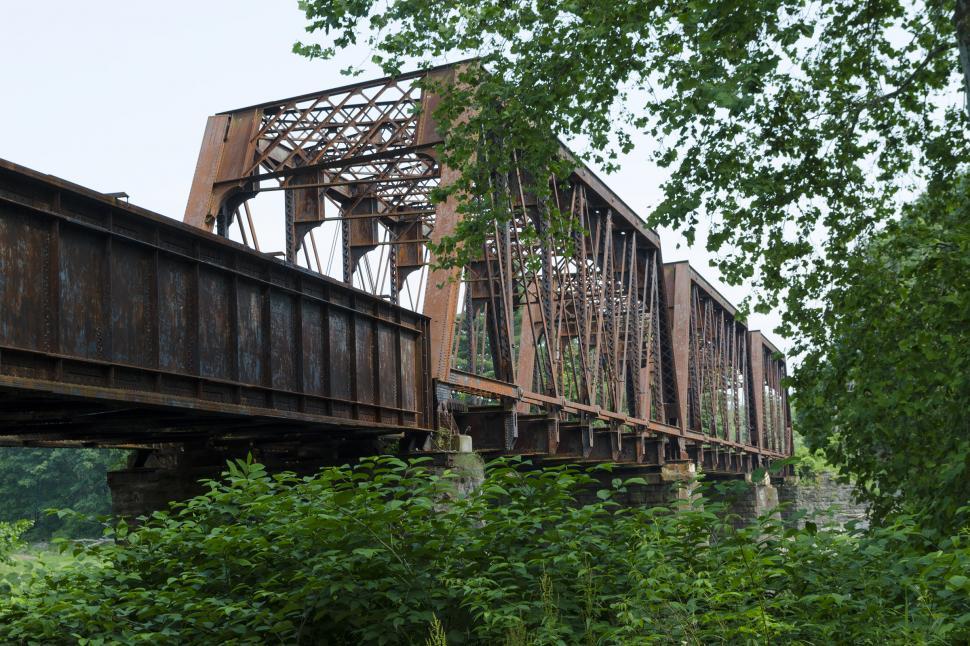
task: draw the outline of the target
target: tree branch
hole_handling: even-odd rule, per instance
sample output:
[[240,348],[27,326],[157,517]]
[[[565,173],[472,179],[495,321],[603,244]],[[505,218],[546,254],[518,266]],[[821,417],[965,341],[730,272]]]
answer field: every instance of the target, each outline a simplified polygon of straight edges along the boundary
[[869,100],[860,107],[867,109],[886,101],[890,100],[901,93],[911,85],[918,75],[931,61],[944,52],[951,48],[951,45],[941,44],[932,50],[926,56],[895,89],[889,92],[873,98]]

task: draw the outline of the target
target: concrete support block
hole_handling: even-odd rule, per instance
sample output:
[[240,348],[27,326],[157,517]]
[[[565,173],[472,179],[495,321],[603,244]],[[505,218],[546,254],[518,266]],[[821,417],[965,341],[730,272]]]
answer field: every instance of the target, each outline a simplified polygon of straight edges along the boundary
[[[455,481],[456,495],[462,497],[474,492],[483,484],[485,477],[485,467],[483,459],[476,453],[468,451],[445,454],[443,470],[447,469],[457,476]],[[469,436],[469,447],[471,438]]]
[[780,519],[779,508],[779,497],[778,492],[771,482],[770,478],[766,472],[759,481],[752,482],[752,509],[755,514],[755,518],[771,513],[776,517]]
[[705,492],[709,500],[726,504],[725,514],[732,519],[734,526],[740,528],[755,522],[762,516],[772,514],[780,520],[778,491],[766,473],[761,478],[754,478],[748,473],[742,477],[732,477],[709,481],[711,484]]
[[278,441],[221,443],[196,442],[159,445],[152,449],[137,451],[126,469],[109,473],[108,482],[111,493],[113,513],[131,519],[159,510],[167,509],[170,502],[185,500],[206,491],[199,483],[199,479],[216,479],[225,471],[227,460],[245,460],[249,454],[271,473],[290,471],[302,476],[315,474],[323,467],[352,463],[363,457],[390,453],[387,447],[377,435],[360,437],[334,437],[311,442]]
[[751,474],[745,474],[744,479],[733,478],[721,480],[723,487],[716,486],[708,488],[707,495],[711,500],[726,503],[725,513],[732,518],[733,524],[739,528],[756,522],[758,518],[770,514],[774,515],[780,520],[778,491],[773,485],[768,475],[764,474],[761,478],[753,479]]
[[459,434],[454,436],[453,444],[455,452],[468,454],[472,453],[473,447],[472,436]]
[[627,486],[625,492],[618,492],[613,499],[625,507],[656,507],[677,504],[695,503],[697,499],[696,488],[696,467],[692,462],[684,460],[666,463],[662,465],[643,465],[639,467],[595,474],[600,484],[588,488],[578,496],[578,502],[582,504],[598,502],[597,489],[610,487],[613,478],[619,478],[625,481],[635,477],[643,480],[646,484],[632,484]]
[[202,478],[218,476],[218,470],[203,472],[161,468],[143,467],[109,472],[107,478],[112,500],[112,512],[117,516],[132,520],[140,516],[167,509],[171,502],[189,499],[204,492],[204,488],[197,481]]
[[666,488],[667,502],[677,502],[681,504],[695,503],[698,498],[696,491],[697,468],[696,463],[690,460],[666,461],[661,467],[661,479]]
[[665,482],[683,482],[693,480],[697,475],[696,463],[688,460],[666,461],[661,467],[661,479]]

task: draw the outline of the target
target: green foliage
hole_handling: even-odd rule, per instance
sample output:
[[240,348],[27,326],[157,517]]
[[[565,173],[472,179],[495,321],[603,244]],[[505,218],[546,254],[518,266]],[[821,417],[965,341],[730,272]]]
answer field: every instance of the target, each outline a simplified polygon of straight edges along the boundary
[[[298,54],[327,58],[354,42],[365,41],[384,70],[393,74],[407,61],[429,62],[447,56],[475,56],[455,85],[435,88],[445,96],[435,114],[447,134],[441,158],[462,175],[449,189],[462,198],[465,221],[437,252],[462,263],[482,247],[481,241],[507,213],[508,205],[493,196],[516,159],[530,191],[549,197],[548,176],[565,177],[571,164],[559,154],[557,138],[586,144],[584,158],[609,169],[640,133],[656,143],[655,162],[671,171],[650,222],[679,229],[692,243],[700,222],[711,223],[706,247],[717,255],[722,278],[731,283],[753,282],[758,312],[784,303],[782,333],[792,341],[791,355],[808,355],[795,374],[796,397],[804,412],[800,429],[826,460],[853,475],[879,518],[904,508],[926,512],[925,522],[945,532],[963,524],[970,495],[970,448],[967,323],[967,225],[970,209],[964,177],[970,158],[970,3],[965,0],[825,0],[691,1],[464,0],[301,0],[309,33],[332,37],[325,47],[312,42],[295,45]],[[570,226],[551,207],[538,235],[559,235]],[[912,194],[925,189],[928,196],[915,207],[904,206]]]
[[903,218],[869,239],[848,259],[854,280],[833,292],[832,303],[839,314],[825,343],[809,354],[796,376],[801,429],[812,446],[824,448],[831,461],[852,473],[878,519],[903,508],[924,513],[928,524],[948,532],[966,523],[970,516],[970,428],[966,415],[970,407],[970,180],[953,185],[934,186],[908,209]]
[[836,469],[826,460],[822,449],[812,449],[807,446],[801,434],[796,431],[792,434],[794,438],[794,454],[790,462],[794,468],[797,475],[801,478],[812,480],[824,473],[835,473]]
[[0,521],[30,520],[34,525],[25,538],[29,540],[48,540],[53,536],[82,537],[99,535],[101,528],[99,524],[84,520],[76,515],[51,515],[44,512],[49,508],[72,509],[85,517],[110,513],[110,499],[106,479],[106,471],[122,465],[126,451],[85,449],[0,448]]
[[29,530],[31,526],[31,522],[26,520],[22,520],[11,523],[0,521],[0,563],[6,562],[10,555],[14,550],[22,545],[22,535]]
[[508,463],[492,464],[483,487],[465,498],[454,498],[452,477],[430,473],[422,463],[375,457],[356,468],[330,468],[311,478],[267,474],[258,464],[233,464],[223,482],[211,482],[206,494],[154,516],[138,528],[118,527],[115,544],[93,548],[95,560],[55,571],[0,603],[0,641],[7,643],[228,643],[431,644],[834,643],[955,643],[970,638],[970,548],[967,535],[931,543],[911,520],[903,518],[867,537],[821,530],[787,531],[770,517],[737,530],[712,502],[680,509],[621,508],[610,501],[616,491],[642,485],[642,481],[616,479],[588,505],[574,500],[596,481],[571,469],[521,470]]
[[66,551],[62,553],[58,548],[30,546],[26,545],[22,542],[13,548],[13,552],[5,563],[0,563],[0,596],[15,594],[46,573],[65,567],[75,567],[80,557],[86,564],[95,565],[96,561],[87,558],[82,555],[76,556]]
[[[584,157],[610,170],[621,152],[631,151],[636,134],[646,134],[658,145],[654,160],[672,171],[651,221],[681,229],[691,241],[701,221],[714,216],[707,248],[721,254],[721,275],[735,283],[754,278],[762,288],[762,308],[786,299],[788,331],[812,336],[829,313],[819,302],[844,273],[843,255],[860,235],[897,214],[900,190],[925,179],[952,179],[970,152],[967,115],[962,110],[958,33],[967,40],[966,3],[947,0],[860,2],[853,0],[664,1],[490,0],[299,0],[310,32],[327,43],[297,43],[294,51],[309,57],[332,58],[341,48],[364,41],[383,70],[392,75],[413,59],[425,64],[446,57],[476,56],[455,85],[438,89],[445,95],[435,114],[446,134],[442,160],[462,173],[451,189],[464,197],[465,221],[438,251],[462,260],[476,253],[495,220],[507,217],[507,206],[492,195],[516,158],[530,190],[548,197],[550,174],[565,178],[571,164],[560,155],[558,139],[585,142]],[[549,233],[567,231],[552,209]]]

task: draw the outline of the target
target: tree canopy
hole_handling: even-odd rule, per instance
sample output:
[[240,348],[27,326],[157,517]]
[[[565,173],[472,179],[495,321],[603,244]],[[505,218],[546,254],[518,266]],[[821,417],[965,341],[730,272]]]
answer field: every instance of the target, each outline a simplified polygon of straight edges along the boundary
[[[967,19],[965,2],[893,0],[865,3],[848,0],[761,0],[753,2],[627,0],[622,2],[454,0],[357,0],[301,0],[310,33],[321,33],[327,43],[299,43],[295,50],[307,56],[328,58],[350,43],[366,42],[383,71],[394,73],[410,60],[428,64],[444,55],[476,57],[435,115],[446,125],[445,161],[464,172],[460,190],[484,196],[492,173],[507,166],[514,153],[533,178],[564,170],[556,139],[587,142],[583,156],[609,170],[633,145],[634,133],[647,133],[657,144],[654,160],[671,170],[662,202],[650,215],[651,222],[679,228],[691,239],[704,218],[712,218],[708,249],[720,253],[720,268],[727,281],[756,280],[764,308],[786,296],[788,333],[813,334],[828,312],[816,303],[845,270],[843,256],[859,237],[897,214],[901,196],[924,181],[952,181],[968,151],[967,122],[960,96],[963,87],[956,24]],[[485,199],[469,212],[455,246],[473,255],[486,220],[497,215]]]
[[[921,489],[913,500],[921,505],[928,490],[907,486],[906,468],[876,468],[860,448],[910,431],[917,408],[905,405],[889,416],[889,400],[870,411],[870,401],[847,389],[853,352],[881,352],[895,333],[911,340],[910,354],[925,348],[906,326],[953,329],[952,309],[922,299],[936,296],[900,283],[880,284],[869,260],[886,263],[887,236],[903,235],[902,246],[917,254],[940,248],[916,243],[937,216],[950,225],[968,213],[965,200],[940,209],[924,207],[922,221],[896,226],[905,206],[921,193],[966,198],[953,190],[967,170],[970,148],[966,108],[970,78],[970,6],[967,0],[756,0],[622,0],[614,3],[589,0],[353,0],[301,0],[311,38],[294,46],[299,54],[327,59],[351,44],[365,44],[382,70],[393,75],[406,64],[472,57],[455,85],[434,88],[444,95],[435,115],[447,134],[441,152],[444,163],[462,170],[461,180],[447,189],[462,198],[465,218],[455,235],[436,250],[443,262],[461,263],[476,254],[496,218],[508,217],[508,206],[490,199],[494,182],[516,162],[540,196],[550,189],[546,177],[564,177],[571,165],[560,153],[558,138],[580,147],[580,156],[610,170],[642,135],[653,141],[652,160],[669,171],[661,203],[648,215],[650,223],[678,228],[690,241],[708,225],[707,243],[726,282],[753,284],[757,312],[784,305],[781,332],[793,342],[794,354],[812,353],[796,391],[806,434],[815,446],[830,446],[834,463],[861,472],[866,491],[887,503]],[[889,375],[904,373],[920,387],[891,389],[898,401],[932,392],[956,406],[954,383],[935,391],[935,371],[923,371],[929,355],[914,364],[897,352],[898,365],[868,357],[884,374],[883,391],[897,382]],[[940,434],[967,436],[965,425],[934,416],[939,422],[925,442]],[[877,322],[848,311],[859,306],[867,317],[881,316],[876,300],[897,304],[894,312]],[[882,274],[897,281],[916,280],[912,265]],[[879,325],[872,338],[848,331],[849,322]],[[822,420],[827,406],[839,406],[838,424]],[[967,285],[952,283],[953,274],[940,276],[964,299]],[[955,344],[947,347],[965,359],[967,350]],[[820,395],[834,398],[808,410]],[[824,371],[822,363],[849,361]],[[854,396],[833,396],[839,386]]]
[[929,525],[954,530],[970,521],[970,369],[970,283],[970,181],[964,179],[945,191],[929,192],[905,209],[904,217],[862,244],[847,260],[854,280],[835,289],[831,297],[836,319],[831,328],[831,342],[810,352],[795,375],[802,429],[816,445],[825,446],[835,463],[850,466],[862,493],[872,503],[877,517],[915,505],[933,521]]
[[91,516],[110,513],[110,500],[106,477],[107,471],[123,464],[126,451],[70,448],[51,449],[43,448],[0,448],[0,514],[0,521],[29,520],[32,526],[26,537],[30,540],[48,540],[53,536],[99,536],[101,528],[97,522],[83,520],[80,516],[60,516],[45,514],[46,509],[71,509],[79,514]]

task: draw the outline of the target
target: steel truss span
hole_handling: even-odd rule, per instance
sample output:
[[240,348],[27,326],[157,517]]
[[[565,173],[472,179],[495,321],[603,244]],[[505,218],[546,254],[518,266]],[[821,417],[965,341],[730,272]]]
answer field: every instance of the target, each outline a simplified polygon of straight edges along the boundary
[[[256,244],[250,205],[262,193],[284,191],[284,207],[275,220],[285,228],[285,258],[430,317],[430,373],[436,385],[436,428],[472,434],[477,448],[502,453],[528,453],[540,458],[647,460],[695,459],[715,469],[746,470],[792,453],[784,358],[759,333],[747,330],[730,304],[685,263],[664,265],[657,234],[601,180],[581,164],[565,182],[550,178],[556,208],[572,216],[571,250],[549,234],[549,208],[524,189],[520,170],[501,178],[493,188],[494,199],[505,201],[513,216],[509,223],[496,224],[477,261],[454,270],[433,269],[428,244],[454,232],[459,216],[453,200],[432,204],[430,190],[453,179],[455,171],[439,164],[435,146],[443,141],[432,118],[437,97],[422,91],[420,79],[453,82],[457,68],[446,66],[423,72],[365,82],[210,116],[184,222]],[[528,224],[539,236],[523,236]]]

